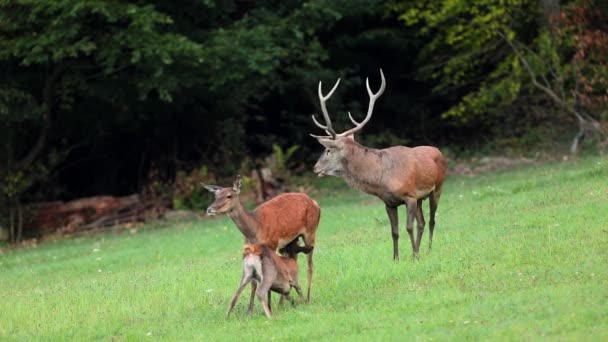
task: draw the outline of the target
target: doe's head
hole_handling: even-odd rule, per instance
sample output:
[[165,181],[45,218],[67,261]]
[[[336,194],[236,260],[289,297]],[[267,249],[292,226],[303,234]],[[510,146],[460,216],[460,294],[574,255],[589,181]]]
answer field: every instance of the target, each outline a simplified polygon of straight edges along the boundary
[[209,185],[202,183],[201,184],[204,188],[213,193],[215,197],[215,201],[207,208],[207,215],[211,216],[228,213],[234,209],[239,200],[238,197],[242,187],[242,183],[240,175],[238,175],[232,187],[222,187],[214,185]]

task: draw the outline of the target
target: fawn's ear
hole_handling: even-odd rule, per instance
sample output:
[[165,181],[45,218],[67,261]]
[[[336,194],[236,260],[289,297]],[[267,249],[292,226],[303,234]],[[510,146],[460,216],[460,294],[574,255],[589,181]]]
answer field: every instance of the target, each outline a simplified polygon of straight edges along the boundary
[[222,189],[221,187],[213,185],[209,185],[201,182],[200,184],[206,189],[211,192],[215,194],[216,193]]
[[233,189],[237,195],[240,193],[242,186],[242,181],[240,175],[237,175],[236,179],[233,185]]

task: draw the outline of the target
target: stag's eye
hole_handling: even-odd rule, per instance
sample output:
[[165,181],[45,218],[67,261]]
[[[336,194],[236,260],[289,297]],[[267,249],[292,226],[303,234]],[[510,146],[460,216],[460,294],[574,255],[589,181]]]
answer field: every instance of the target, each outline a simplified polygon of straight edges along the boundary
[[326,151],[326,155],[329,155],[330,154],[330,150],[328,148]]
[[232,197],[232,195],[227,195],[226,197],[227,199],[231,199]]

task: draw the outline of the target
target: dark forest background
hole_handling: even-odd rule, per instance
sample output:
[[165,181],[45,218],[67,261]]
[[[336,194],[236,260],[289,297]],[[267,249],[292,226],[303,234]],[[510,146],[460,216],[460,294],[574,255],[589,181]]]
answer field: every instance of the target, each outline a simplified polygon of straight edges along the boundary
[[0,207],[5,225],[11,209],[26,203],[71,199],[96,195],[124,195],[148,191],[152,184],[165,184],[165,191],[172,192],[181,184],[203,180],[223,180],[266,165],[271,154],[280,168],[296,173],[308,172],[323,148],[309,134],[323,134],[311,121],[311,114],[319,113],[317,87],[320,80],[328,91],[338,77],[343,81],[328,105],[337,130],[349,129],[348,110],[359,120],[367,109],[366,76],[374,90],[378,88],[380,67],[387,77],[387,90],[377,103],[373,117],[357,140],[377,148],[395,145],[437,145],[451,159],[471,153],[489,152],[506,155],[546,149],[560,153],[605,147],[608,97],[608,6],[605,1],[515,0],[419,0],[399,1],[347,0],[277,1],[227,0],[169,1],[64,0],[50,1],[0,1]]

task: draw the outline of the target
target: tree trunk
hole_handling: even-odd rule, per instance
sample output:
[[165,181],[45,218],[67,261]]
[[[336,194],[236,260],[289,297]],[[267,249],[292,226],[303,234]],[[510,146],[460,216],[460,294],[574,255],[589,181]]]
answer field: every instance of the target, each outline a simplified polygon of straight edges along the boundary
[[12,204],[13,203],[9,204],[9,241],[14,243],[16,241],[15,238],[15,232],[14,217],[14,213],[12,205]]
[[18,218],[17,231],[17,237],[16,242],[18,242],[22,240],[22,235],[24,222],[23,217],[23,209],[20,200],[17,200],[17,214]]

